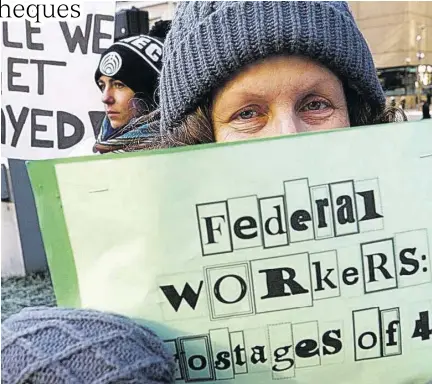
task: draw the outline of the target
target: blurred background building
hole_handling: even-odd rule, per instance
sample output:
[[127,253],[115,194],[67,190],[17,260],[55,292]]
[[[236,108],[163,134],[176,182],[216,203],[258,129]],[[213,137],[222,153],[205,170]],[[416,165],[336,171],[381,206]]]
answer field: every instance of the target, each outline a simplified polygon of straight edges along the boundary
[[[398,107],[404,99],[406,109],[420,108],[420,102],[430,96],[432,92],[432,1],[349,1],[350,6],[355,18],[371,49],[382,85],[386,93],[389,105],[392,100]],[[123,11],[135,7],[148,12],[149,24],[150,28],[157,20],[169,20],[173,17],[176,1],[158,1],[117,1],[117,11]]]
[[431,93],[432,83],[432,2],[426,1],[422,2],[414,1],[364,2],[350,1],[350,6],[356,20],[371,49],[382,85],[388,97],[394,96],[397,105],[404,96],[408,108],[412,108]]

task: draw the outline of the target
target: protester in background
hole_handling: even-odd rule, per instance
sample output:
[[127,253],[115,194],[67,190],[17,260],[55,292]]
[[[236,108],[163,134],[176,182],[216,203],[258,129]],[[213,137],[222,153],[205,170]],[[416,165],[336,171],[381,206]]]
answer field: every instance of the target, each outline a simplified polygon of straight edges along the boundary
[[103,123],[97,140],[94,149],[101,153],[139,150],[146,149],[154,134],[160,133],[152,129],[150,124],[133,125],[134,117],[144,114],[152,116],[151,112],[155,109],[158,102],[157,89],[162,62],[162,52],[163,42],[171,26],[171,21],[160,20],[154,24],[147,35],[135,36],[123,39],[113,44],[102,56],[97,70],[95,74],[95,79],[102,92],[102,99],[107,115]]
[[357,26],[346,2],[225,2],[180,2],[164,46],[164,62],[160,80],[161,142],[157,145],[172,146],[238,140],[373,124],[406,119],[402,111],[385,108],[385,97],[379,81],[369,48]]
[[94,148],[99,153],[125,151],[129,146],[138,144],[144,145],[151,140],[152,134],[149,130],[147,124],[136,126],[131,124],[136,116],[149,113],[154,110],[157,103],[157,87],[162,64],[162,55],[163,43],[161,39],[149,36],[142,35],[125,38],[116,42],[102,54],[98,67],[95,73],[95,81],[102,94],[102,101],[105,107],[106,115]]
[[400,103],[400,108],[403,110],[405,110],[406,105],[406,101],[405,97],[402,97]]
[[430,106],[428,102],[426,100],[423,104],[422,109],[422,115],[423,115],[422,119],[429,119],[431,118],[430,113]]

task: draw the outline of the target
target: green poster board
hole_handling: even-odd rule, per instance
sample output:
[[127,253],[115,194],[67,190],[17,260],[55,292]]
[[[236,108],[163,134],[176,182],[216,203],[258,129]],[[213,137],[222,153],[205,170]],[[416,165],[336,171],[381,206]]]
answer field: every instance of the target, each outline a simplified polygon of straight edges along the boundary
[[149,152],[32,162],[28,164],[53,282],[59,305],[100,309],[124,314],[152,328],[165,342],[176,358],[178,382],[271,383],[424,383],[432,377],[432,283],[430,246],[432,242],[432,128],[429,122],[390,124],[237,143],[199,146]]

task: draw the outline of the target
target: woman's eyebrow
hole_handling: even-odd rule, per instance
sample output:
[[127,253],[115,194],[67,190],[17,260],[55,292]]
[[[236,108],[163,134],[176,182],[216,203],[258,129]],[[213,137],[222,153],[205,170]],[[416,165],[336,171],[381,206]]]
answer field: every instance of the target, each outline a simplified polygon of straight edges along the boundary
[[243,98],[260,100],[265,98],[267,96],[268,92],[262,91],[264,92],[245,90],[247,89],[240,89],[238,90],[228,91],[231,99],[231,97],[235,97],[237,101],[241,102]]
[[[269,89],[266,87],[252,89],[251,85],[235,84],[224,92],[224,98],[229,97],[229,102],[231,105],[234,99],[234,104],[240,104],[245,100],[255,100],[259,101],[265,99],[269,96]],[[319,77],[310,82],[310,79],[305,79],[305,81],[293,83],[286,87],[286,91],[292,94],[300,95],[304,93],[319,90],[328,93],[332,92],[337,88],[335,83],[334,85],[334,79],[327,77]],[[284,92],[284,88],[280,88],[274,90],[270,96],[274,97]]]

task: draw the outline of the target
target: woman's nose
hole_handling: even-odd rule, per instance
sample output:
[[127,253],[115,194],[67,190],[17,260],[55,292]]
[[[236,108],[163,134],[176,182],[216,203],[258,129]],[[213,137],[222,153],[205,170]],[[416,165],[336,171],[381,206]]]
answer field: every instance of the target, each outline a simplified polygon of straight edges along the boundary
[[108,89],[105,89],[102,94],[102,102],[105,104],[113,104],[114,102],[114,98],[111,93]]
[[297,117],[290,114],[283,114],[283,116],[281,116],[275,121],[277,133],[280,135],[294,134],[304,132],[304,128],[301,120],[297,118]]

